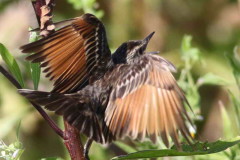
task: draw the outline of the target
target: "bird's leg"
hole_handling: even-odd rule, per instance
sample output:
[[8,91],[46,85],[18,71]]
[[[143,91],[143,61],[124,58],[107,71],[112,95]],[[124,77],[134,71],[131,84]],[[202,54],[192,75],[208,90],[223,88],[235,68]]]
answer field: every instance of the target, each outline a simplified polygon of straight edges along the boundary
[[91,138],[88,138],[86,144],[84,146],[84,155],[86,159],[86,160],[90,160],[88,154],[90,148],[93,141]]

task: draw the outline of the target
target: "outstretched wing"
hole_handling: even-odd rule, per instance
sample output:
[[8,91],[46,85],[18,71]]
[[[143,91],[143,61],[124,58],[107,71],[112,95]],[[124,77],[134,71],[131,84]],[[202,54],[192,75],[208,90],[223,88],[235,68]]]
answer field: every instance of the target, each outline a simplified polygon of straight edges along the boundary
[[72,125],[77,128],[80,132],[84,134],[88,137],[100,143],[104,143],[104,141],[102,135],[102,130],[99,123],[99,120],[95,113],[91,107],[92,106],[88,104],[88,100],[84,97],[81,97],[81,95],[75,94],[69,94],[53,93],[49,92],[37,91],[25,89],[22,89],[18,90],[20,94],[24,96],[31,101],[40,105],[45,106],[45,108],[51,111],[55,111],[56,114],[61,115]]
[[[166,146],[170,146],[168,140],[169,136],[173,139],[174,143],[179,147],[178,129],[190,144],[190,135],[186,124],[186,120],[190,120],[184,107],[184,102],[187,102],[183,93],[176,83],[176,81],[171,73],[171,71],[175,69],[173,65],[159,56],[147,54],[134,64],[130,65],[120,65],[115,73],[118,74],[118,81],[112,80],[114,84],[110,96],[108,105],[105,112],[105,121],[107,128],[105,131],[105,136],[108,137],[108,133],[120,137],[127,135],[133,138],[133,139],[138,138],[142,140],[148,135],[153,142],[156,142],[158,136],[162,136],[161,137]],[[110,139],[111,135],[109,135]]]
[[72,92],[76,91],[80,89],[90,82],[91,83],[97,79],[102,75],[98,75],[107,68],[107,64],[111,58],[111,54],[108,45],[104,25],[93,15],[89,14],[85,14],[80,17],[73,19],[70,24],[58,30],[52,34],[47,37],[35,42],[26,45],[21,47],[23,53],[36,53],[26,58],[33,62],[41,62],[41,67],[46,67],[42,72],[47,72],[46,76],[51,78],[49,79],[54,81],[54,88],[52,92]]

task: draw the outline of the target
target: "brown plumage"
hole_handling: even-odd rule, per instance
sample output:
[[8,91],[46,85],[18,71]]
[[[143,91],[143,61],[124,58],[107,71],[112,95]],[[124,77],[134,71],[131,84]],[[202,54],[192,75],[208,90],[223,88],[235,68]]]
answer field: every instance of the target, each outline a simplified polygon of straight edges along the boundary
[[111,53],[108,47],[106,35],[104,27],[102,23],[94,16],[90,14],[86,14],[82,16],[68,21],[67,25],[47,37],[35,42],[26,45],[21,47],[23,53],[30,53],[34,52],[34,54],[25,58],[33,62],[41,62],[41,67],[45,67],[44,68],[43,72],[47,72],[46,77],[50,77],[50,80],[54,80],[54,88],[52,92],[70,93],[78,90],[90,83],[101,77],[101,73],[105,72],[106,69],[111,58]]
[[20,90],[19,92],[30,100],[45,106],[46,109],[54,111],[58,114],[65,116],[67,120],[81,131],[98,142],[111,142],[112,139],[121,138],[127,135],[134,139],[144,140],[147,136],[154,142],[156,142],[157,136],[161,137],[166,146],[169,146],[168,138],[171,137],[176,145],[179,146],[178,130],[190,143],[191,139],[185,120],[189,120],[187,113],[184,107],[185,98],[183,93],[170,72],[175,70],[172,64],[159,56],[146,53],[130,64],[122,64],[118,65],[111,71],[107,72],[103,78],[75,93],[71,94],[62,94],[36,91],[26,90]]
[[[145,54],[131,64],[122,64],[110,73],[110,75],[103,78],[103,82],[107,81],[111,88],[109,99],[105,112],[105,121],[106,125],[112,134],[119,138],[127,135],[134,139],[138,138],[138,139],[142,140],[146,137],[150,137],[153,142],[156,142],[158,136],[160,135],[166,146],[169,146],[168,137],[169,136],[173,139],[174,143],[179,146],[178,135],[177,131],[179,130],[190,143],[191,137],[185,123],[185,119],[189,119],[183,104],[186,100],[183,93],[177,84],[171,72],[175,70],[173,65],[159,56],[150,54]],[[119,78],[116,82],[115,76]]]
[[152,33],[143,40],[124,42],[111,56],[107,44],[105,31],[101,22],[91,15],[87,14],[73,20],[72,23],[54,33],[48,37],[28,45],[22,47],[23,52],[37,52],[26,59],[36,62],[42,62],[42,66],[47,68],[45,70],[54,82],[55,81],[53,92],[46,92],[27,90],[18,90],[21,94],[30,100],[43,106],[50,111],[55,111],[56,114],[63,115],[66,120],[80,131],[95,141],[102,143],[108,143],[118,138],[122,138],[128,136],[134,139],[144,140],[147,136],[155,143],[160,136],[166,146],[169,146],[169,136],[180,149],[179,132],[183,135],[186,140],[190,143],[192,139],[187,126],[187,122],[191,123],[183,103],[188,104],[183,92],[179,87],[171,72],[176,72],[175,68],[170,62],[159,56],[145,51],[148,43],[154,33]]

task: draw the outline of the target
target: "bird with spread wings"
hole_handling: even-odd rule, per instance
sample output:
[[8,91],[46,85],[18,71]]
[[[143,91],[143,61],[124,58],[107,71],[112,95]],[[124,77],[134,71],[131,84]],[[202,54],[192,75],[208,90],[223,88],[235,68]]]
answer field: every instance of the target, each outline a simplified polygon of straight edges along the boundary
[[109,143],[114,140],[128,136],[134,139],[144,140],[148,137],[155,143],[160,136],[166,146],[169,146],[169,138],[171,137],[175,145],[180,148],[179,134],[180,132],[189,143],[193,140],[188,129],[187,123],[191,123],[184,104],[189,105],[182,90],[179,87],[174,77],[171,72],[175,72],[176,70],[173,64],[161,57],[151,52],[146,52],[146,47],[154,32],[149,35],[143,40],[128,41],[124,43],[112,54],[109,49],[104,26],[94,15],[89,14],[85,14],[81,16],[68,21],[68,24],[47,37],[21,47],[23,53],[35,53],[25,58],[33,62],[41,62],[41,67],[43,67],[47,77],[54,81],[54,89],[50,92],[36,91],[23,89],[18,92],[30,100],[45,107],[47,109],[61,115],[72,125],[91,139],[100,143]]

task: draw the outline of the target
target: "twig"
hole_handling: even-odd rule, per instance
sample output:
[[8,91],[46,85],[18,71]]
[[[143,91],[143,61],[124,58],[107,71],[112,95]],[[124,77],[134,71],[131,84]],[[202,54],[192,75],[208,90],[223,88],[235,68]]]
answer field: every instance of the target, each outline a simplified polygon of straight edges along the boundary
[[64,133],[64,139],[65,137],[64,143],[70,154],[71,159],[74,160],[85,160],[84,153],[83,155],[84,151],[83,146],[81,142],[78,130],[72,126],[66,121],[64,119],[64,124],[66,131]]
[[[30,102],[34,107],[41,115],[47,122],[49,125],[55,132],[57,134],[61,137],[64,138],[64,134],[63,132],[57,125],[48,115],[42,108],[42,107],[32,102]],[[13,76],[0,65],[0,71],[14,86],[18,89],[22,89],[21,85],[18,82]]]
[[23,88],[21,86],[16,79],[8,72],[0,65],[0,72],[13,84],[16,88],[21,89]]

